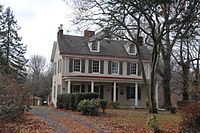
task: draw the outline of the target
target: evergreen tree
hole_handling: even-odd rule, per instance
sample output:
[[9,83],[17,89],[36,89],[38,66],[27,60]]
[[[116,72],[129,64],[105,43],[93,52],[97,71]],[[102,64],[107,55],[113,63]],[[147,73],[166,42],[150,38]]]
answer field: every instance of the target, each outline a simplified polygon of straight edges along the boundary
[[26,46],[23,46],[23,43],[21,42],[22,38],[18,35],[18,31],[20,28],[18,25],[16,20],[15,20],[13,12],[11,11],[9,7],[3,12],[2,16],[1,25],[2,29],[1,30],[2,33],[0,43],[1,50],[3,53],[4,58],[5,56],[5,71],[7,74],[11,74],[16,76],[17,79],[21,80],[25,80],[26,74],[26,69],[25,69],[27,61],[24,56],[24,55],[26,51]]

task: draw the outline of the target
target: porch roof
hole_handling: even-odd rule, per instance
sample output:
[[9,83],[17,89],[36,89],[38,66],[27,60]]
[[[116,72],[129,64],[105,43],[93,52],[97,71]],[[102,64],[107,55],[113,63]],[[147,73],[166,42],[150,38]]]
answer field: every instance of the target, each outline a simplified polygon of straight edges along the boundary
[[67,81],[69,79],[71,79],[75,81],[91,81],[106,82],[116,82],[129,83],[138,82],[142,82],[143,80],[141,76],[141,78],[133,77],[125,77],[111,76],[107,76],[103,75],[105,76],[99,75],[100,76],[94,75],[70,75],[72,76],[63,77],[63,79]]

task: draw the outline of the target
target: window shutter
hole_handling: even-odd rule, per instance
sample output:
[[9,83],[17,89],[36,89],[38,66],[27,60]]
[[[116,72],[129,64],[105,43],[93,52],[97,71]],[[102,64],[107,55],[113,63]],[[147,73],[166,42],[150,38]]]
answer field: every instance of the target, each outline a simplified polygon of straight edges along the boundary
[[122,75],[123,71],[123,62],[118,63],[120,64],[119,67],[119,74]]
[[138,76],[141,76],[141,65],[142,64],[138,63]]
[[141,84],[138,84],[138,100],[141,100]]
[[127,99],[130,99],[130,88],[131,87],[127,86],[126,91]]
[[130,62],[127,62],[127,75],[130,75]]
[[88,92],[91,92],[91,85],[88,85]]
[[104,72],[104,61],[102,59],[100,62],[100,73],[103,74]]
[[72,92],[73,88],[73,85],[71,83],[70,89],[70,93],[74,93]]
[[69,72],[73,72],[73,59],[69,59]]
[[89,73],[92,73],[92,60],[89,60]]
[[85,92],[85,85],[81,85],[81,92]]
[[100,99],[103,99],[104,97],[104,86],[102,85],[100,85]]
[[85,73],[85,60],[83,58],[81,61],[81,72],[84,73]]
[[111,74],[111,63],[113,62],[109,61],[108,62],[108,74]]

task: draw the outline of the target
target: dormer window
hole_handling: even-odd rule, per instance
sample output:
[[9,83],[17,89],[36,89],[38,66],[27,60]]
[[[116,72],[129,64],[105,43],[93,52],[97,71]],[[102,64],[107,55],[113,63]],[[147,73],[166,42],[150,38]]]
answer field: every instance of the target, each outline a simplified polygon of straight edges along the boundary
[[100,42],[98,41],[92,41],[94,42],[89,42],[88,45],[91,52],[100,52]]
[[94,42],[92,44],[92,51],[97,51],[98,49],[98,44]]
[[129,45],[129,53],[131,54],[135,54],[136,52],[136,50],[135,45],[131,45],[133,44]]

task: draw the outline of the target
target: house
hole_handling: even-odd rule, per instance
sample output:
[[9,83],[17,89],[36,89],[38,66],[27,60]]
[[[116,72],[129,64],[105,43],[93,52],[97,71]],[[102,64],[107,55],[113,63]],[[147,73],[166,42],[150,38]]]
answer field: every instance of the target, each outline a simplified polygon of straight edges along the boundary
[[[68,93],[91,92],[95,92],[100,94],[100,98],[103,99],[115,101],[119,101],[121,106],[128,106],[133,107],[142,108],[146,107],[147,98],[145,89],[141,86],[143,82],[143,79],[141,75],[140,65],[138,59],[137,51],[135,45],[129,42],[120,40],[110,40],[101,38],[99,33],[95,35],[95,32],[86,30],[84,32],[84,36],[79,36],[67,35],[63,34],[63,30],[60,26],[57,35],[57,41],[54,42],[53,47],[51,58],[51,62],[53,63],[53,70],[54,72],[52,84],[52,102],[56,107],[57,95],[59,94]],[[149,69],[150,65],[150,55],[148,49],[141,44],[140,48],[142,53],[142,58],[144,63],[144,67],[148,81],[150,76]]]

